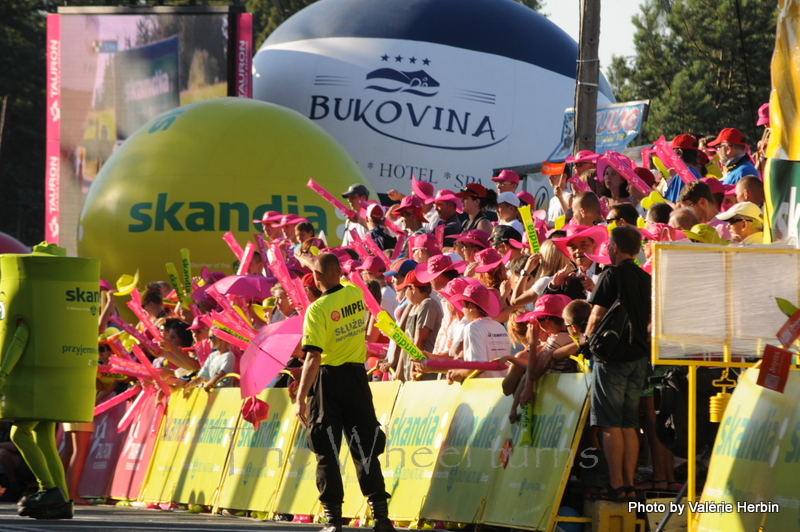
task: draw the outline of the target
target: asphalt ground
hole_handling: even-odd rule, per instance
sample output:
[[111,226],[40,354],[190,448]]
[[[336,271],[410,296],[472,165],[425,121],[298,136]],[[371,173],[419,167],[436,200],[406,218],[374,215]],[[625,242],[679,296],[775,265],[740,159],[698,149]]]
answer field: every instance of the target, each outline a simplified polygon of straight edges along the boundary
[[[0,508],[0,532],[125,532],[132,531],[155,532],[203,532],[254,531],[259,530],[273,532],[316,532],[322,526],[318,524],[297,524],[284,522],[264,521],[247,518],[205,514],[188,514],[180,510],[165,511],[109,506],[84,506],[76,507],[74,519],[68,520],[38,520],[31,518],[17,516],[17,506],[13,503],[1,503]],[[354,532],[360,529],[350,528]]]

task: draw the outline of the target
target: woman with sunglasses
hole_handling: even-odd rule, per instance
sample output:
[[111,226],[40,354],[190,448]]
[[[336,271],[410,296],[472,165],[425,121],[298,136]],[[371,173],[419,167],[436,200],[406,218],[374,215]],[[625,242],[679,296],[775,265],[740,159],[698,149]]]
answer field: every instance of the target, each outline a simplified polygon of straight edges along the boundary
[[492,220],[487,210],[496,208],[497,204],[497,193],[493,190],[487,189],[478,183],[470,183],[464,187],[455,195],[462,200],[462,204],[463,212],[469,216],[463,222],[463,231],[467,231],[475,229],[479,229],[484,231],[490,235],[492,231]]

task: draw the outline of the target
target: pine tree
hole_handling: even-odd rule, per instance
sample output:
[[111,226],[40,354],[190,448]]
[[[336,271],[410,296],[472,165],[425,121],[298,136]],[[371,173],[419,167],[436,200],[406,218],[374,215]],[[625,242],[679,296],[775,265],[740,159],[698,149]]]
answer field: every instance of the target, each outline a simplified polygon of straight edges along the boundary
[[757,132],[755,124],[758,107],[769,99],[770,87],[770,63],[775,37],[777,5],[773,0],[645,0],[633,22],[636,29],[634,40],[636,54],[633,58],[614,57],[608,72],[608,79],[619,101],[651,99],[651,106],[643,137],[651,141],[663,134],[668,138],[681,133],[712,135],[726,127],[737,127],[755,144]]

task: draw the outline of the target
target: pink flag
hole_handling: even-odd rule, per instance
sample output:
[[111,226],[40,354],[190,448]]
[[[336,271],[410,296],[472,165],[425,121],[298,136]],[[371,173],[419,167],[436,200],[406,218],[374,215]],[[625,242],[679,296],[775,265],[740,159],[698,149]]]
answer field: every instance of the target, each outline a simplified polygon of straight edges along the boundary
[[314,191],[331,204],[335,208],[341,212],[347,219],[354,219],[357,215],[357,214],[343,205],[339,200],[334,197],[318,184],[311,177],[306,186]]
[[605,153],[603,157],[605,157],[609,165],[617,171],[621,177],[627,181],[644,195],[647,196],[653,191],[652,187],[648,186],[630,167],[626,160],[623,160],[617,152],[610,151]]
[[152,341],[143,335],[137,330],[118,316],[112,316],[109,321],[117,326],[151,351],[156,356],[160,351],[160,347]]
[[568,181],[573,187],[573,188],[576,193],[587,192],[591,192],[592,190],[590,186],[586,183],[581,180],[578,176],[574,176],[570,178],[569,177]]
[[407,238],[407,235],[403,233],[398,234],[397,242],[394,250],[391,257],[392,261],[396,260],[402,252],[405,242]]
[[363,239],[364,244],[367,246],[374,256],[379,257],[382,259],[385,259],[385,254],[373,239],[369,233]]
[[364,296],[364,301],[369,311],[373,316],[377,316],[381,312],[382,308],[366,286],[359,272],[353,271],[348,276],[352,283],[359,287],[362,291]]
[[252,261],[255,250],[255,245],[251,242],[247,242],[241,260],[237,273],[239,275],[247,275],[249,267]]
[[234,254],[237,260],[241,261],[243,256],[244,251],[243,250],[231,231],[227,231],[223,236],[223,240],[227,243],[231,250]]
[[671,168],[675,170],[685,184],[698,179],[692,172],[684,162],[667,143],[664,136],[663,136],[654,143],[654,148],[659,158],[667,168]]
[[365,246],[361,239],[356,230],[351,229],[349,230],[351,237],[351,244],[362,260],[365,260],[369,255]]

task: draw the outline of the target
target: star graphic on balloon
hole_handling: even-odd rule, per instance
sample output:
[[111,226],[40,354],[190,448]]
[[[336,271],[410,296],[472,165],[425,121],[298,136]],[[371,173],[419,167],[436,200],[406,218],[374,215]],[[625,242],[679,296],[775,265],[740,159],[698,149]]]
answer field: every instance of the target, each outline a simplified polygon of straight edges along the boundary
[[395,57],[396,62],[402,62],[403,57],[399,55]]
[[426,59],[423,60],[423,64],[427,66],[428,65],[430,64],[430,60],[426,58]]
[[415,57],[411,57],[410,59],[409,57],[409,61],[411,64],[415,64],[416,63],[416,59]]
[[383,55],[382,54],[381,59],[383,62],[387,62],[389,57],[388,55]]

